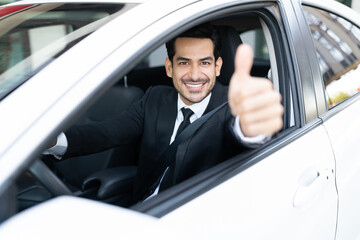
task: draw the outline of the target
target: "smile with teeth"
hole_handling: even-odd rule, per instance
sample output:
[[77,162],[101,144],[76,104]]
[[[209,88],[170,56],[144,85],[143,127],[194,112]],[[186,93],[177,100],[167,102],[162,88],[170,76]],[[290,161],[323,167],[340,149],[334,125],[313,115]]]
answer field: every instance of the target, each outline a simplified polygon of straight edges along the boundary
[[202,87],[206,82],[202,82],[204,83],[193,84],[195,83],[185,83],[185,85],[189,87],[194,88]]

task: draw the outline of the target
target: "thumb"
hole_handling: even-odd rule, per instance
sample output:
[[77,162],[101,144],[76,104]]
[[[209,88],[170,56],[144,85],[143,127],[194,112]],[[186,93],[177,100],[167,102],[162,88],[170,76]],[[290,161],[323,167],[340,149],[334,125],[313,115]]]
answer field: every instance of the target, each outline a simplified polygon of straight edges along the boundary
[[251,46],[246,44],[241,44],[237,49],[235,57],[235,66],[234,75],[236,75],[237,82],[238,81],[244,82],[250,77],[250,73],[253,63],[253,52]]

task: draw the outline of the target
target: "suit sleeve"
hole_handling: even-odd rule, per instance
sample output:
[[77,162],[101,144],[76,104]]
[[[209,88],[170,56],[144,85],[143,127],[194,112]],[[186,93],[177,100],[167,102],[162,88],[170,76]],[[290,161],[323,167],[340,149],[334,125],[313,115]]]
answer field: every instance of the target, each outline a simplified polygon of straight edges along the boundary
[[131,105],[129,109],[110,119],[104,121],[91,123],[82,125],[76,125],[65,131],[68,142],[68,149],[64,156],[66,158],[90,154],[99,152],[116,147],[122,144],[134,143],[139,141],[143,132],[145,105],[151,90],[150,88],[141,99]]
[[237,140],[246,146],[251,147],[249,148],[254,148],[258,147],[267,142],[267,141],[271,138],[264,135],[259,135],[255,137],[245,137],[243,133],[242,132],[239,122],[239,116],[235,116],[237,117],[232,117],[232,119],[230,125],[231,130]]
[[223,142],[222,149],[223,147],[223,158],[220,160],[222,161],[226,160],[234,156],[244,152],[252,149],[254,147],[243,143],[243,142],[239,141],[239,140],[233,130],[234,117],[232,115],[229,107],[227,106],[225,113],[225,120],[223,124],[224,137]]

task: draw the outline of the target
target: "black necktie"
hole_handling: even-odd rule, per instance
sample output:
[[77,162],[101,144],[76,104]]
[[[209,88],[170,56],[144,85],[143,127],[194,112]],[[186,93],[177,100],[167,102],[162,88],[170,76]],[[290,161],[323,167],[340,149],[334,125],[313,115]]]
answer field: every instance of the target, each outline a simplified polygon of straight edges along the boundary
[[[162,181],[160,184],[160,191],[162,191],[168,188],[173,185],[172,181],[174,180],[174,165],[172,166],[168,166],[168,168],[165,175],[164,176]],[[184,117],[184,118],[179,127],[176,134],[176,138],[189,124],[190,126],[190,118],[194,113],[191,109],[182,107],[181,110]]]
[[184,106],[181,110],[183,114],[184,118],[183,122],[180,125],[176,134],[177,137],[189,124],[190,126],[190,117],[194,114],[192,110],[189,108],[184,108]]

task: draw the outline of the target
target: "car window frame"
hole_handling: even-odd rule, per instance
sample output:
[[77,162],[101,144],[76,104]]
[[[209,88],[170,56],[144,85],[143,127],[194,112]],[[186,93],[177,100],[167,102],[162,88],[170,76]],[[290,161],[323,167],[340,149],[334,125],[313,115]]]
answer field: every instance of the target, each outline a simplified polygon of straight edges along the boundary
[[[320,86],[321,84],[321,89],[316,92],[316,97],[322,101],[318,101],[319,117],[324,121],[333,116],[337,114],[350,105],[359,100],[360,96],[359,92],[351,96],[345,100],[333,107],[329,109],[327,103],[326,92],[325,87],[321,73],[318,61],[316,55],[314,55],[317,64],[314,66],[317,68],[316,77],[314,77],[314,84]],[[334,6],[329,7],[324,5],[325,4],[314,3],[304,0],[302,3],[301,7],[305,6],[321,10],[338,16],[344,19],[360,29],[360,19],[356,18],[351,12],[346,15],[340,13],[345,9],[334,8]],[[311,31],[305,18],[303,15],[304,22],[308,30],[309,35],[312,37]],[[312,45],[310,46],[314,53],[316,52],[316,48],[314,43],[315,42],[311,41]]]
[[[277,5],[274,3],[261,4],[257,3],[250,3],[245,6],[233,4],[232,8],[220,9],[210,14],[202,13],[205,14],[185,26],[179,27],[167,37],[170,38],[185,30],[203,22],[210,21],[233,13],[256,12],[267,25],[272,34],[276,55],[277,62],[281,62],[281,59],[287,59],[290,65],[278,65],[283,69],[279,71],[279,79],[289,79],[290,83],[291,93],[293,101],[294,120],[295,122],[293,126],[286,129],[280,133],[273,139],[260,148],[238,155],[219,164],[214,167],[199,174],[167,190],[161,194],[145,202],[134,205],[130,209],[151,215],[160,218],[175,209],[202,194],[208,190],[218,185],[262,160],[275,151],[285,146],[296,139],[299,135],[295,130],[301,127],[302,118],[299,93],[295,81],[295,73],[293,70],[293,60],[291,56],[287,40],[287,36],[280,29],[285,29],[284,23],[278,19],[284,17],[276,11],[276,8],[281,9],[281,5]],[[285,108],[290,112],[290,106],[286,104]],[[280,84],[280,89],[284,89],[284,85]],[[156,49],[159,45],[155,45],[152,49]],[[306,131],[311,130],[311,128],[307,128]]]

